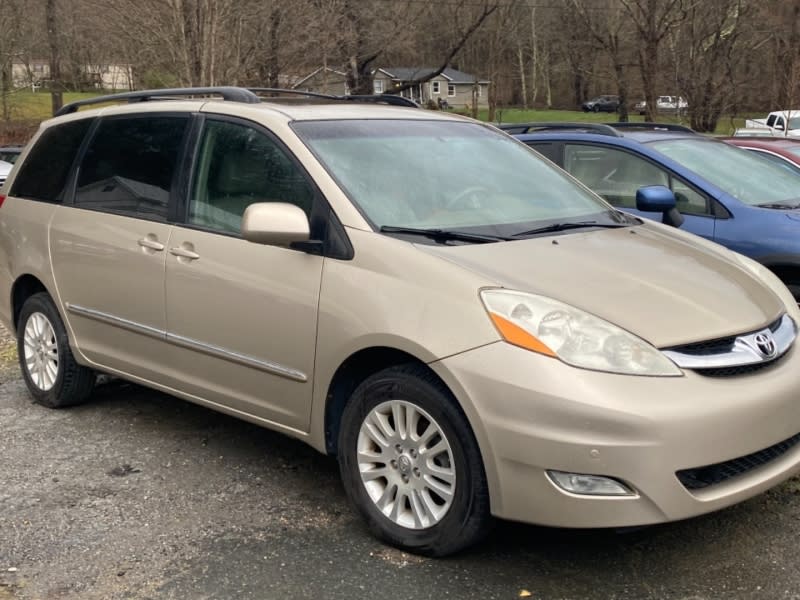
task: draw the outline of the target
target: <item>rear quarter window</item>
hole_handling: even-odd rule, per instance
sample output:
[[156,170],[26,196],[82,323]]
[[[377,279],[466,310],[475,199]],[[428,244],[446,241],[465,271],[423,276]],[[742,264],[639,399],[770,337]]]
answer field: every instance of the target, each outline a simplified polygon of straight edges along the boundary
[[62,202],[66,185],[72,165],[84,139],[94,119],[82,119],[49,127],[39,138],[21,166],[10,191],[11,196],[55,203]]
[[167,221],[169,200],[183,140],[189,121],[189,115],[163,116],[142,116],[106,118],[101,122],[88,146],[81,164],[74,201],[77,207],[161,221]]

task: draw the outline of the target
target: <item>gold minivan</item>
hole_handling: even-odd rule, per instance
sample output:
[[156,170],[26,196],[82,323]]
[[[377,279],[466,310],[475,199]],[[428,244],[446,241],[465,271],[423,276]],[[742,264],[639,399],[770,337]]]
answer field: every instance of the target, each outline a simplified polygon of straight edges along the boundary
[[[800,313],[792,296],[773,274],[755,262],[679,230],[619,212],[534,151],[488,125],[444,113],[402,106],[389,97],[376,102],[318,98],[264,99],[245,89],[134,92],[115,97],[130,103],[78,111],[75,104],[41,126],[0,192],[0,319],[17,337],[22,374],[35,401],[56,409],[89,399],[98,372],[118,376],[291,435],[339,459],[344,489],[373,532],[387,542],[413,552],[444,556],[479,540],[494,517],[558,527],[622,527],[688,518],[742,501],[796,474],[800,463],[800,357],[795,342]],[[667,188],[649,187],[638,191],[641,204],[673,214],[675,201]]]

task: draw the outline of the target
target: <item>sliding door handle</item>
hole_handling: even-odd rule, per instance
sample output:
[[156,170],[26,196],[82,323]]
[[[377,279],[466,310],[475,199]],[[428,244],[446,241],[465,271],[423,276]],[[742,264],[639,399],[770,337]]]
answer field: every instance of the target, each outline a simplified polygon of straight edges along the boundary
[[192,250],[183,246],[175,247],[170,249],[170,253],[178,258],[182,258],[190,260],[196,260],[200,258],[200,255]]
[[157,251],[163,251],[165,247],[162,243],[158,242],[156,238],[151,234],[146,237],[138,240],[138,245],[146,249]]

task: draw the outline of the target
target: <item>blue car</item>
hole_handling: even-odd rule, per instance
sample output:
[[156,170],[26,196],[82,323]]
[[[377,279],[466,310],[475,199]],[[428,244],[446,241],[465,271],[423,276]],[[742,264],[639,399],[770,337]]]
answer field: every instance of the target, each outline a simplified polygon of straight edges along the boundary
[[[555,123],[551,124],[514,124],[500,127],[563,168],[619,209],[645,217],[658,219],[659,215],[641,209],[665,208],[663,220],[755,259],[774,271],[800,302],[800,177],[743,150],[680,126],[633,123],[608,125]],[[641,197],[637,208],[637,193],[643,186],[664,186],[674,193],[675,205],[652,203]],[[669,206],[675,206],[680,215],[669,215]],[[661,188],[660,202],[665,198]]]

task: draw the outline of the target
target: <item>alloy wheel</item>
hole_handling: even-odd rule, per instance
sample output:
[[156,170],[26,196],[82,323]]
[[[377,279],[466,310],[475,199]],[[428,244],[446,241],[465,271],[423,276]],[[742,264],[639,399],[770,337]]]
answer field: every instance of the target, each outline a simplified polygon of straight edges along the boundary
[[57,341],[53,326],[47,317],[42,312],[34,312],[27,320],[24,331],[24,361],[30,378],[36,387],[43,391],[47,391],[53,388],[58,375],[59,362]]
[[440,425],[424,410],[412,403],[402,400],[389,400],[374,407],[365,417],[359,431],[357,443],[357,461],[362,482],[372,502],[390,520],[401,527],[418,530],[434,526],[446,515],[453,502],[456,483],[456,471],[451,447]]

